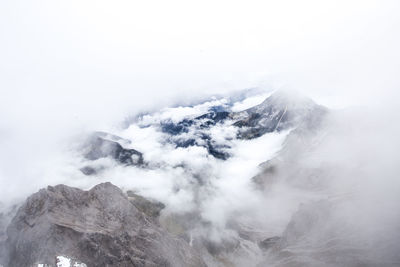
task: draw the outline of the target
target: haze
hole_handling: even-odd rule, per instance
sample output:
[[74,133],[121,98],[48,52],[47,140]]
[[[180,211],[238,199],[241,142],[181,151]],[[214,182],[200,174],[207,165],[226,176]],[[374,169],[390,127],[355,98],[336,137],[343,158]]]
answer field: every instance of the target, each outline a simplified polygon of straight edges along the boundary
[[[294,190],[290,185],[280,183],[266,199],[254,193],[241,178],[254,176],[259,163],[280,149],[288,132],[268,136],[243,144],[238,141],[232,145],[233,160],[222,163],[208,159],[202,151],[194,149],[185,154],[158,143],[158,133],[152,126],[144,130],[135,124],[128,127],[123,124],[142,112],[150,112],[153,122],[167,117],[179,121],[184,115],[196,113],[211,105],[209,101],[224,101],[222,97],[248,88],[259,92],[246,100],[235,103],[232,111],[239,111],[260,103],[274,91],[295,90],[338,113],[331,118],[326,129],[333,132],[315,152],[317,159],[305,157],[300,165],[311,167],[320,164],[329,166],[331,180],[326,189],[330,195],[353,192],[359,203],[346,203],[347,212],[367,217],[382,218],[365,222],[359,231],[366,240],[387,240],[368,231],[384,224],[388,225],[387,235],[394,239],[400,216],[389,212],[398,208],[398,156],[400,65],[400,2],[395,0],[331,1],[310,0],[258,1],[105,1],[101,0],[75,1],[7,1],[0,2],[0,204],[8,205],[19,202],[42,187],[62,183],[87,189],[99,182],[110,181],[125,189],[136,187],[146,196],[163,201],[173,211],[196,209],[219,230],[226,218],[235,213],[248,215],[259,223],[267,223],[276,231],[282,231],[299,203],[320,196],[314,192]],[[166,167],[149,171],[117,167],[94,179],[88,179],[78,171],[76,153],[77,140],[88,133],[97,130],[114,132],[137,141],[137,146],[158,164],[171,164]],[[187,161],[193,172],[184,175],[192,177],[207,166],[212,186],[223,198],[213,198],[206,192],[197,193],[198,189],[178,175],[177,171],[168,168]],[[224,129],[212,133],[222,139],[236,134],[235,130],[224,124]],[[263,141],[269,142],[270,154],[258,149]],[[336,219],[348,222],[353,219],[341,212]],[[184,188],[179,194],[172,193],[176,182]],[[356,206],[369,206],[360,212]],[[396,254],[398,247],[394,246],[391,256]],[[147,178],[131,181],[130,177]],[[336,166],[346,167],[337,172]]]

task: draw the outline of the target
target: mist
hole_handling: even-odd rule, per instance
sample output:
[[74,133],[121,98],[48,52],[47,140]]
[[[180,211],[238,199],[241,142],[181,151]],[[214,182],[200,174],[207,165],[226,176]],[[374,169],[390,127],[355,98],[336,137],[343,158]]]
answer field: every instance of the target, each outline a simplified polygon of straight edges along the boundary
[[[165,203],[164,218],[171,216],[195,216],[199,221],[189,223],[188,230],[195,241],[206,237],[216,243],[238,238],[240,230],[231,224],[244,224],[262,232],[262,238],[286,235],[288,225],[302,206],[322,201],[334,203],[329,226],[317,225],[309,230],[309,241],[296,240],[281,248],[292,252],[296,246],[314,245],[324,247],[321,240],[333,232],[343,230],[338,247],[350,246],[360,248],[362,256],[372,252],[374,246],[381,246],[368,257],[375,260],[386,258],[389,265],[398,263],[398,236],[400,221],[398,209],[400,190],[398,148],[399,122],[400,20],[400,2],[392,0],[338,1],[212,1],[197,3],[185,1],[156,1],[141,3],[134,1],[65,1],[4,1],[0,5],[0,203],[4,208],[20,204],[27,196],[48,185],[65,184],[86,190],[101,182],[110,181],[124,190],[132,190],[144,196]],[[298,137],[293,129],[264,135],[254,140],[234,140],[238,132],[230,120],[213,128],[207,133],[222,144],[231,157],[224,162],[209,156],[203,147],[176,148],[171,142],[179,142],[178,137],[169,137],[157,129],[158,125],[166,120],[178,122],[185,118],[200,116],[214,106],[222,106],[236,113],[259,104],[275,91],[294,90],[329,108],[329,117],[315,137]],[[108,159],[100,159],[91,164],[106,168],[96,176],[88,177],[79,170],[89,163],[81,156],[82,141],[93,131],[109,132],[131,141],[130,148],[143,152],[148,168],[125,168]],[[283,266],[282,259],[272,252],[263,252],[258,248],[251,248],[253,255],[234,255],[237,266],[260,263]],[[262,172],[264,163],[277,157],[284,160],[273,177]],[[261,189],[254,186],[253,181],[259,174],[268,181]],[[198,138],[196,132],[188,131],[186,138]],[[295,262],[304,254],[298,254],[289,260]],[[314,257],[306,253],[311,259],[308,264],[317,264]]]
[[[67,137],[82,130],[105,129],[134,113],[149,108],[157,108],[200,96],[259,86],[268,89],[292,88],[307,94],[321,104],[336,107],[355,105],[394,105],[398,85],[397,72],[399,68],[398,3],[394,1],[337,1],[333,3],[287,1],[279,4],[274,2],[230,3],[222,1],[214,4],[191,5],[177,1],[167,4],[159,3],[152,5],[119,1],[113,4],[102,1],[65,3],[44,1],[39,5],[25,1],[2,2],[1,29],[1,140],[10,149],[2,149],[2,180],[8,181],[16,168],[14,163],[30,165],[30,150],[38,157],[42,150],[57,150]],[[26,180],[36,181],[30,173],[13,181]],[[25,153],[12,153],[21,150]]]

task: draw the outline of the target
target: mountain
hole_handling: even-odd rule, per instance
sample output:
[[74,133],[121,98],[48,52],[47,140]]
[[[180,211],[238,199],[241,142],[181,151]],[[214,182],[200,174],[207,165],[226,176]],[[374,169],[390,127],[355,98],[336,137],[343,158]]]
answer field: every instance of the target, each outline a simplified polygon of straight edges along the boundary
[[398,252],[398,232],[394,236],[387,233],[381,233],[371,243],[366,237],[359,228],[363,225],[359,220],[356,213],[351,215],[344,220],[343,215],[343,210],[348,209],[348,204],[341,199],[339,202],[332,199],[323,199],[325,200],[313,201],[300,205],[298,209],[291,218],[281,237],[277,237],[264,240],[264,244],[268,244],[266,259],[257,265],[257,267],[268,266],[311,267],[326,266],[330,267],[341,266],[365,266],[369,267],[378,266],[391,267],[398,266],[400,259]]
[[[167,117],[140,127],[155,127],[164,134],[166,142],[173,145],[177,148],[204,147],[210,155],[217,159],[225,160],[231,157],[230,150],[231,146],[230,141],[236,139],[252,139],[257,138],[267,133],[299,129],[310,131],[317,130],[328,113],[328,109],[315,103],[310,99],[299,94],[285,91],[277,91],[268,97],[260,104],[239,112],[234,112],[229,109],[230,105],[224,106],[211,106],[206,113],[195,116],[187,116],[177,121]],[[86,159],[95,160],[104,157],[110,157],[122,164],[134,166],[143,165],[143,153],[133,149],[127,149],[123,146],[132,145],[131,141],[109,133],[97,132],[87,142],[85,155]],[[235,136],[223,136],[224,142],[212,135],[213,131],[219,128],[228,128],[232,125],[236,132]],[[89,174],[93,173],[92,169],[85,168],[81,171]],[[145,117],[150,115],[141,115]]]
[[[227,99],[217,99],[195,105],[164,109],[158,112],[142,114],[123,129],[112,133],[95,132],[84,138],[80,152],[82,156],[78,168],[82,172],[73,177],[82,176],[93,184],[97,181],[110,181],[124,188],[125,192],[110,183],[102,183],[87,191],[65,185],[50,186],[30,196],[21,206],[7,227],[7,232],[0,244],[0,257],[4,266],[55,266],[55,261],[66,261],[75,266],[211,266],[219,267],[234,266],[252,266],[266,259],[264,254],[274,250],[278,254],[284,249],[283,240],[289,240],[291,225],[286,232],[261,221],[257,217],[262,217],[275,207],[266,202],[275,184],[283,183],[297,189],[309,188],[317,170],[303,169],[299,161],[313,146],[324,131],[324,123],[329,113],[328,109],[303,96],[283,91],[278,91],[252,105],[238,111],[237,106],[244,106],[243,98],[238,102],[231,102]],[[155,198],[143,197],[140,193],[143,188]],[[278,218],[286,223],[290,218],[286,213],[284,219]],[[152,175],[164,176],[152,180]]]
[[306,128],[309,130],[316,129],[319,125],[328,111],[325,107],[318,105],[310,99],[295,93],[291,93],[284,91],[277,91],[260,104],[243,111],[231,114],[231,117],[236,121],[234,125],[241,128],[239,135],[240,138],[250,139],[259,137],[266,133],[285,130],[293,128]]
[[[103,158],[110,158],[120,164],[127,166],[141,166],[144,164],[143,157],[142,153],[134,149],[128,149],[123,147],[122,145],[126,145],[130,143],[130,141],[108,133],[100,132],[95,132],[85,141],[83,149],[84,158],[90,161],[94,161]],[[80,169],[82,173],[86,175],[90,175],[95,174],[103,168],[89,165],[85,165]]]
[[78,261],[90,266],[191,266],[195,267],[206,266],[193,249],[183,240],[173,236],[161,228],[154,217],[150,216],[136,208],[136,197],[132,200],[117,187],[109,183],[102,183],[87,191],[62,185],[42,189],[28,198],[20,208],[8,227],[7,232],[8,237],[5,246],[9,256],[4,265],[9,267],[34,266],[41,264],[45,266],[55,266],[54,260],[57,256],[61,256]]
[[[84,158],[91,160],[96,160],[100,158],[110,157],[118,162],[122,164],[129,165],[139,165],[143,164],[143,158],[142,153],[134,149],[127,149],[121,146],[121,140],[125,141],[117,136],[104,133],[94,133],[88,142],[85,153]],[[111,136],[114,138],[107,138]],[[129,141],[125,142],[129,143]]]

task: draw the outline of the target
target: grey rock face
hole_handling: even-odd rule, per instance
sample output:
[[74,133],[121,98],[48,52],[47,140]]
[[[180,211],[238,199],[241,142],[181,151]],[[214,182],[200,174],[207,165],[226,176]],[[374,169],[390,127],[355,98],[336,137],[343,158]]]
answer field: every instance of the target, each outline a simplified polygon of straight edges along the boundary
[[332,113],[326,110],[320,117],[318,123],[313,124],[310,128],[306,125],[300,125],[289,133],[284,142],[282,149],[278,152],[274,158],[260,164],[261,171],[252,179],[258,189],[269,190],[276,182],[284,182],[294,187],[309,190],[318,190],[324,188],[331,178],[333,169],[326,166],[322,167],[316,163],[312,166],[307,165],[313,156],[330,133],[330,129],[326,126]]
[[4,264],[3,261],[6,255],[5,254],[5,242],[7,238],[6,231],[6,229],[13,216],[14,216],[17,210],[17,205],[13,205],[9,207],[4,207],[0,205],[1,210],[0,215],[0,267]]
[[[214,111],[210,110],[210,112],[192,119],[185,119],[177,123],[169,121],[161,122],[160,127],[161,131],[169,135],[169,142],[175,144],[177,148],[180,147],[200,146],[206,148],[209,154],[218,159],[225,160],[231,156],[225,150],[226,147],[215,142],[208,131],[215,126],[222,123],[229,118],[230,113],[225,111]],[[196,133],[189,137],[185,136],[188,132]]]
[[138,151],[134,149],[128,149],[123,147],[119,142],[114,140],[121,140],[116,137],[112,135],[113,139],[107,139],[108,135],[104,136],[105,135],[94,134],[87,143],[85,154],[85,158],[91,160],[96,160],[101,158],[110,157],[118,162],[122,164],[129,165],[139,165],[143,164],[143,155]]
[[273,94],[260,104],[247,110],[232,114],[231,117],[236,121],[234,125],[242,128],[239,134],[239,138],[250,139],[259,137],[266,133],[300,127],[310,129],[317,128],[327,111],[324,107],[318,105],[310,99],[283,91],[280,91]]
[[310,131],[319,127],[327,112],[326,108],[318,105],[311,100],[305,97],[283,91],[278,91],[269,97],[261,104],[240,112],[232,112],[228,110],[211,109],[209,112],[194,118],[186,118],[179,122],[175,123],[167,120],[160,123],[160,127],[161,131],[169,136],[168,141],[179,147],[201,146],[206,148],[209,154],[218,159],[225,160],[231,157],[229,150],[229,141],[222,145],[219,140],[215,140],[210,133],[211,128],[227,122],[239,128],[237,138],[244,139],[251,139],[259,137],[267,133],[295,128]]
[[301,205],[299,209],[292,217],[281,238],[276,238],[275,242],[269,246],[271,252],[268,259],[258,266],[284,266],[288,267],[303,266],[332,266],[358,267],[361,266],[381,266],[390,267],[399,266],[400,260],[399,253],[398,236],[385,236],[378,234],[365,232],[365,228],[360,230],[360,224],[357,220],[356,213],[352,215],[356,217],[343,217],[343,210],[345,207],[339,202],[328,200],[322,200]]
[[154,200],[150,200],[138,195],[131,191],[127,191],[127,195],[132,204],[139,210],[150,217],[154,218],[158,218],[160,216],[160,212],[165,208],[164,204],[158,201]]
[[42,189],[28,198],[18,211],[7,229],[7,237],[6,246],[7,258],[5,266],[12,267],[32,266],[38,263],[53,265],[55,256],[61,255],[84,262],[88,267],[99,266],[206,266],[203,262],[185,241],[172,236],[160,227],[156,221],[137,209],[123,192],[117,187],[109,183],[98,185],[87,191],[62,185]]

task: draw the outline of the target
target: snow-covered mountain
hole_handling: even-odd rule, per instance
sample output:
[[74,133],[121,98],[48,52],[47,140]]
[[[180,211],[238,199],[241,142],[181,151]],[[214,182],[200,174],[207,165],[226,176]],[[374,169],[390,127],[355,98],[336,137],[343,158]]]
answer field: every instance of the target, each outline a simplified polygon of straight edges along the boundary
[[[233,111],[235,105],[239,105],[241,101],[235,102],[228,98],[223,98],[212,101],[208,101],[194,106],[169,108],[157,113],[142,115],[136,118],[134,123],[128,126],[128,129],[122,132],[123,138],[110,134],[99,132],[94,134],[92,138],[88,143],[89,148],[85,155],[87,159],[95,160],[99,158],[109,156],[121,163],[131,165],[135,162],[138,166],[143,163],[142,153],[133,149],[123,149],[122,146],[131,147],[140,147],[141,145],[134,132],[129,136],[129,130],[136,128],[142,129],[153,128],[159,135],[159,140],[154,140],[164,146],[171,145],[177,148],[185,148],[196,147],[205,148],[210,156],[223,160],[228,159],[231,155],[232,142],[236,140],[256,138],[268,133],[279,133],[286,130],[292,130],[298,128],[306,129],[310,131],[318,128],[327,113],[327,109],[315,103],[309,98],[284,91],[278,91],[269,96],[261,103],[241,111]],[[130,160],[131,155],[136,155],[139,159]]]
[[[51,186],[32,195],[17,209],[10,209],[13,219],[1,213],[0,222],[7,231],[0,234],[1,257],[3,266],[154,266],[385,266],[396,266],[395,240],[396,236],[370,234],[368,227],[376,226],[354,223],[349,213],[362,217],[368,214],[357,208],[363,198],[353,187],[356,182],[353,177],[368,177],[368,172],[360,174],[360,162],[341,164],[344,156],[336,151],[345,140],[340,132],[349,130],[341,124],[344,120],[334,112],[301,95],[292,92],[278,91],[270,93],[249,94],[211,98],[191,105],[170,107],[153,112],[144,112],[129,119],[125,126],[111,131],[96,131],[84,137],[74,156],[71,182],[82,189],[65,185]],[[372,247],[366,243],[372,240],[380,244],[385,242],[395,248],[375,250],[376,257],[369,257]]]

